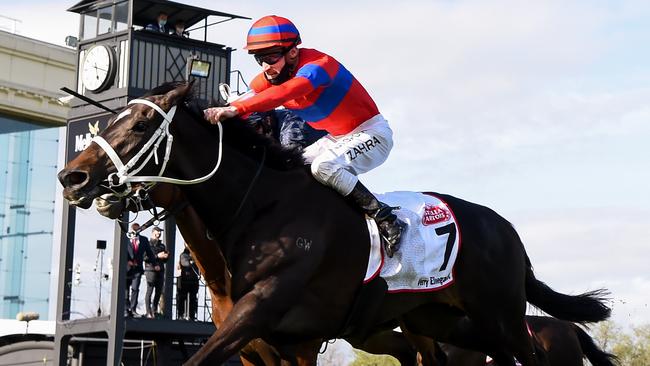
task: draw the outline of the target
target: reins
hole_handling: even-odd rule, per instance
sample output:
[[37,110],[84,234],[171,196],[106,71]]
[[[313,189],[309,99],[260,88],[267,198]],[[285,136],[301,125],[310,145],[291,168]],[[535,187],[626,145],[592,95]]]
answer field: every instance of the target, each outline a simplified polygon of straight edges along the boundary
[[[176,104],[167,112],[151,101],[144,99],[134,99],[127,104],[143,104],[153,109],[163,117],[163,121],[145,144],[125,165],[111,145],[101,136],[95,136],[92,141],[96,142],[105,152],[117,170],[106,178],[107,188],[113,192],[117,197],[129,200],[126,207],[132,202],[136,205],[136,212],[145,210],[143,202],[150,204],[153,217],[142,225],[136,230],[137,234],[167,218],[176,214],[189,205],[187,200],[178,203],[168,210],[159,213],[148,192],[159,182],[182,185],[190,185],[202,183],[214,176],[221,164],[223,153],[223,138],[224,132],[221,122],[217,123],[219,131],[219,142],[217,162],[211,172],[201,177],[187,180],[167,177],[163,176],[170,158],[173,141],[173,136],[169,130],[177,108]],[[222,236],[240,215],[250,194],[262,171],[266,158],[266,147],[262,145],[262,156],[256,172],[246,190],[237,209],[229,221],[217,235],[217,238]],[[157,151],[163,141],[166,142],[165,152],[160,170],[157,176],[136,176],[153,157],[155,164],[159,164]],[[139,182],[144,183],[144,187],[133,192],[131,182]],[[131,113],[130,108],[119,114],[115,122]],[[118,220],[121,228],[124,232],[128,232],[127,222]],[[146,155],[139,165],[135,165]]]

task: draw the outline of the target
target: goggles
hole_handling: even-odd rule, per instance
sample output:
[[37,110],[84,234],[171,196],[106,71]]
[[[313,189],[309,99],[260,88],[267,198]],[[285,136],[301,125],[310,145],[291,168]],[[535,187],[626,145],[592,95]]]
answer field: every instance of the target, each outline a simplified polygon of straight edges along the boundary
[[279,52],[270,53],[264,54],[255,54],[254,57],[258,64],[261,66],[265,63],[269,65],[273,65],[280,61],[289,50],[290,49],[286,49]]

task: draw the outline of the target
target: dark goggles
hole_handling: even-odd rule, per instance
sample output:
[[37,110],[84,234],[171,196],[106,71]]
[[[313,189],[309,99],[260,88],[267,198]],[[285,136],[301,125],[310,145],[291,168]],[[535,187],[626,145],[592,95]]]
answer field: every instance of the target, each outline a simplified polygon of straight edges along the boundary
[[270,53],[266,54],[255,54],[254,57],[258,64],[261,66],[265,63],[269,65],[273,65],[277,63],[281,59],[282,59],[289,49],[286,49],[279,52]]

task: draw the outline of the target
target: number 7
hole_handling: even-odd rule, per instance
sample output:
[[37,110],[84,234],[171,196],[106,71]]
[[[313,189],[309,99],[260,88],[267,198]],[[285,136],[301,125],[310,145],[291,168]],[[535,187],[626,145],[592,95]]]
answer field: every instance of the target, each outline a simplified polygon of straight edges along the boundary
[[448,235],[444,256],[444,260],[442,265],[438,271],[444,271],[448,264],[449,260],[456,238],[457,231],[455,223],[452,223],[435,229],[436,234],[439,236],[446,234]]

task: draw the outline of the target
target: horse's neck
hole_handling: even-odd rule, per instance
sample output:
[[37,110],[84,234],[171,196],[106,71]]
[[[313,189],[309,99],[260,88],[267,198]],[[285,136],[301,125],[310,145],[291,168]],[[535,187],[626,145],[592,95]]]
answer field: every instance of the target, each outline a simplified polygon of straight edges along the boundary
[[192,186],[182,186],[184,191],[191,203],[199,213],[210,230],[214,233],[227,231],[222,225],[230,225],[233,230],[248,225],[251,218],[255,216],[255,210],[267,208],[272,202],[277,201],[279,196],[287,196],[286,192],[291,191],[301,180],[310,178],[302,170],[279,171],[266,167],[260,167],[261,161],[257,161],[230,147],[225,144],[224,148],[222,165],[214,177],[206,183]]

